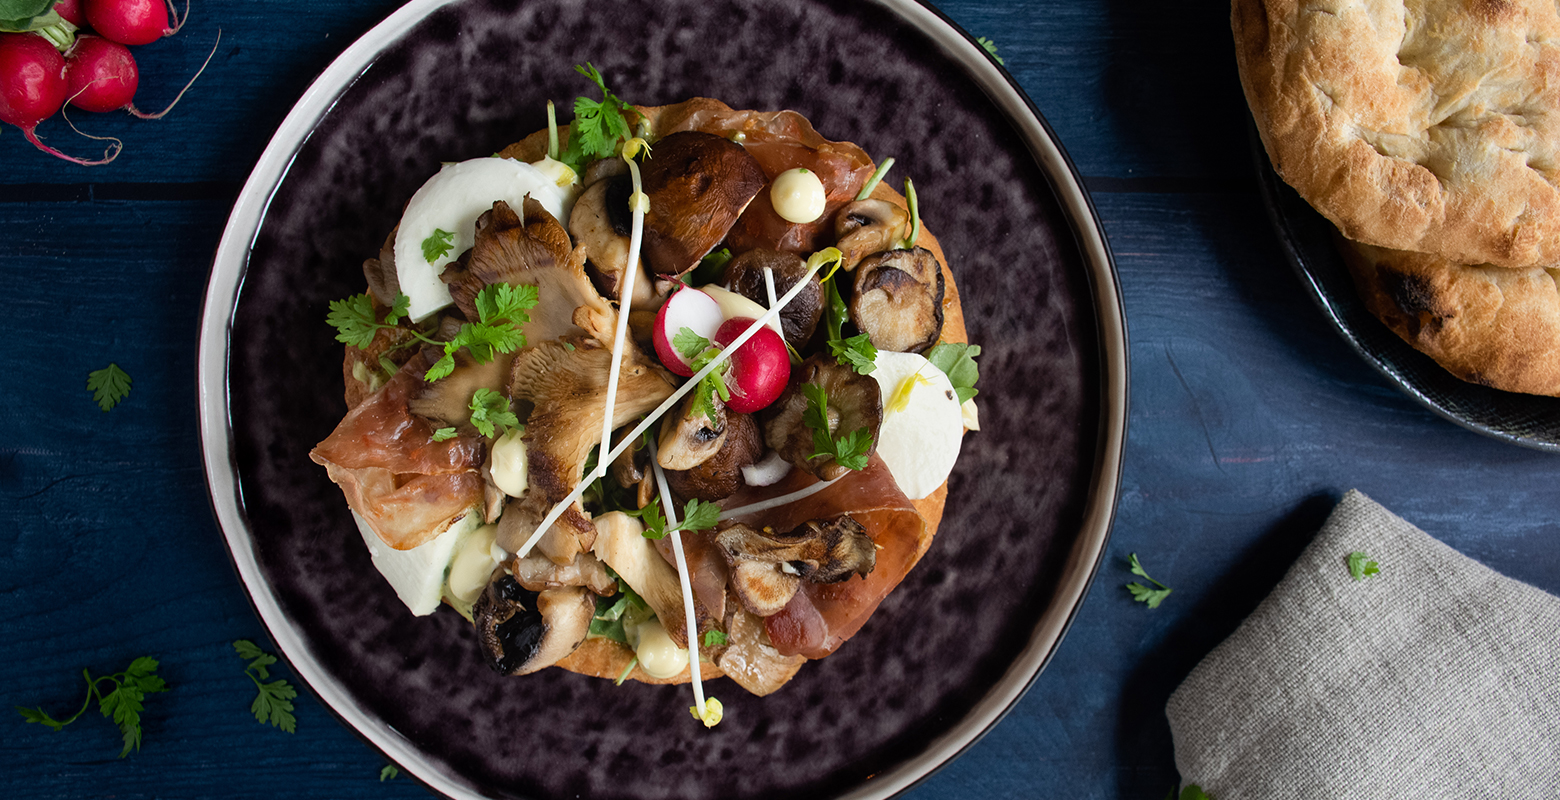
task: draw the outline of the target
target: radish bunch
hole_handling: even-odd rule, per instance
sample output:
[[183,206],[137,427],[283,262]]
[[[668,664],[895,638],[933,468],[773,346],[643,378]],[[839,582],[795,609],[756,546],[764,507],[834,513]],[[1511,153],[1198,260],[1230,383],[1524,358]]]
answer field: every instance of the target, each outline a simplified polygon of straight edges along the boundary
[[[176,33],[183,24],[172,7],[172,0],[57,0],[35,18],[36,31],[0,33],[0,121],[19,127],[28,140],[41,150],[73,163],[89,166],[109,163],[118,155],[122,144],[114,138],[102,160],[90,161],[69,156],[38,141],[35,130],[40,123],[62,109],[65,103],[96,113],[124,109],[138,118],[157,119],[168,113],[200,74],[199,70],[168,107],[156,113],[143,112],[132,103],[139,84],[139,70],[127,45],[142,45]],[[96,34],[75,35],[76,29],[90,27]]]

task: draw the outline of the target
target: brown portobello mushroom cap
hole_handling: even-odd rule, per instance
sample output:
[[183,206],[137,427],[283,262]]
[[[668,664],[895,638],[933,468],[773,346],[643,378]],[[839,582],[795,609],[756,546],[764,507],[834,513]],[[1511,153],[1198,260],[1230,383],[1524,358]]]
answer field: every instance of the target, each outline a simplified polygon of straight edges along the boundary
[[645,262],[654,273],[677,276],[694,268],[726,235],[752,199],[767,185],[767,179],[757,160],[740,145],[717,135],[695,131],[680,131],[659,140],[641,167],[644,193],[650,198],[650,210],[645,216],[643,246]]
[[[782,296],[807,274],[806,261],[798,254],[766,249],[753,249],[736,256],[726,267],[723,280],[734,291],[756,302],[765,309],[769,307],[768,289],[763,276],[766,267],[772,271],[776,297]],[[807,278],[807,284],[779,314],[785,340],[798,349],[803,348],[812,336],[822,315],[824,302],[822,284],[816,275]]]
[[858,265],[849,306],[852,319],[877,349],[889,351],[919,353],[931,347],[938,341],[944,323],[943,306],[945,283],[940,264],[931,251],[919,247],[909,250],[888,250],[869,256]]

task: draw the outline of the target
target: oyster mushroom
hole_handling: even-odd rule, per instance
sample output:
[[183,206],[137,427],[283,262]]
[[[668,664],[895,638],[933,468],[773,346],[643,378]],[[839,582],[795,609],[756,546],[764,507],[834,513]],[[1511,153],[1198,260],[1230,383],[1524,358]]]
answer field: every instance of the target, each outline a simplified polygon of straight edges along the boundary
[[[597,286],[605,296],[617,298],[620,293],[620,284],[628,268],[632,216],[629,204],[632,188],[628,175],[624,174],[599,181],[587,188],[576,202],[570,215],[568,230],[575,242],[583,246],[588,254],[587,270]],[[654,285],[646,274],[641,260],[633,266],[639,271],[630,305],[634,308],[648,308],[654,301]]]
[[868,575],[875,566],[876,547],[864,527],[846,514],[831,518],[811,520],[786,533],[776,534],[767,529],[760,531],[741,524],[732,525],[717,532],[716,540],[731,568],[731,586],[746,609],[757,616],[766,617],[778,612],[789,602],[803,581],[823,584],[843,581],[853,574]]
[[694,131],[680,131],[660,139],[643,165],[643,189],[651,204],[644,223],[644,258],[651,270],[662,275],[679,275],[690,270],[724,238],[751,201],[768,183],[761,165],[742,146],[720,136]]
[[[591,552],[640,595],[661,620],[670,638],[681,648],[687,648],[688,643],[682,592],[678,572],[659,555],[652,541],[643,536],[644,526],[639,521],[620,512],[610,512],[595,519],[597,534]],[[703,630],[710,622],[708,612],[695,600],[695,615]]]
[[727,409],[718,396],[712,397],[710,405],[714,418],[709,418],[701,411],[696,411],[696,392],[690,392],[680,404],[675,415],[663,417],[658,441],[657,462],[665,470],[686,470],[694,468],[718,453],[727,438]]
[[[590,451],[600,443],[607,381],[612,359],[611,351],[593,339],[579,337],[563,341],[545,342],[523,349],[515,358],[509,387],[512,398],[533,402],[523,438],[526,448],[528,491],[520,498],[510,501],[499,523],[498,543],[509,552],[517,552],[555,504],[567,497],[581,479]],[[625,342],[612,423],[614,430],[648,412],[670,396],[674,388],[669,374],[649,360],[638,347]],[[565,511],[535,546],[557,564],[568,564],[594,540],[595,528],[577,500]]]
[[801,388],[805,384],[815,384],[826,392],[829,435],[832,439],[864,428],[872,443],[867,456],[874,452],[883,416],[882,398],[877,381],[869,375],[859,375],[853,369],[840,365],[835,359],[820,354],[811,357],[793,369],[791,381],[783,395],[772,407],[780,411],[764,424],[764,442],[793,465],[823,480],[832,480],[848,473],[848,468],[837,463],[831,455],[817,455],[813,429],[804,423],[809,400]]
[[908,234],[909,216],[904,209],[885,200],[867,199],[852,202],[841,208],[836,217],[837,248],[842,252],[842,268],[851,272],[867,256],[890,249]]
[[713,502],[733,495],[743,485],[742,469],[758,461],[764,450],[762,434],[752,415],[733,413],[726,414],[726,424],[721,436],[723,442],[714,454],[688,470],[667,470],[666,476],[670,489],[682,498],[693,498]]
[[591,553],[583,551],[569,565],[558,565],[539,553],[532,553],[522,558],[511,558],[505,564],[518,583],[525,589],[536,592],[572,586],[582,586],[601,596],[610,596],[616,592],[616,581],[608,574],[604,564]]
[[537,593],[526,590],[510,575],[499,573],[475,603],[472,612],[480,649],[493,669],[506,675],[524,675],[551,666],[574,651],[586,638],[595,608],[591,593],[582,587],[551,589]]
[[916,248],[909,250],[889,250],[872,255],[862,261],[856,272],[853,295],[849,304],[852,319],[878,350],[921,353],[936,343],[942,329],[945,283],[939,262],[929,250]]
[[734,291],[753,300],[768,309],[770,301],[763,271],[767,267],[772,271],[776,297],[783,295],[806,276],[808,284],[779,314],[785,340],[795,348],[802,348],[811,337],[822,315],[824,299],[822,285],[816,275],[808,277],[806,263],[798,254],[766,249],[756,249],[747,251],[735,257],[727,266],[723,280]]
[[[501,391],[509,376],[513,357],[495,353],[495,358],[485,363],[478,363],[464,347],[454,355],[456,367],[448,376],[431,383],[419,380],[408,396],[408,410],[428,421],[434,429],[453,427],[459,435],[476,436],[478,432],[470,422],[472,397],[479,388]],[[435,349],[433,353],[424,354],[429,364],[438,360],[443,351]]]

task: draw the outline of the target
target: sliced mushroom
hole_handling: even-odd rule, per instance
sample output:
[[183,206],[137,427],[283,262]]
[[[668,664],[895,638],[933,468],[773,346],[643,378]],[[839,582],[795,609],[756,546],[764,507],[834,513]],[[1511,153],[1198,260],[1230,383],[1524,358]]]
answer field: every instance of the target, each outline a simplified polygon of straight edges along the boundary
[[593,595],[583,587],[552,589],[537,593],[526,590],[511,576],[499,573],[473,606],[473,617],[480,649],[493,669],[506,675],[524,675],[551,666],[574,651],[586,638],[594,611]]
[[[610,512],[596,518],[597,533],[592,552],[639,594],[662,621],[668,634],[679,647],[687,648],[688,642],[681,584],[676,570],[657,553],[654,544],[643,536],[644,524],[620,512]],[[696,600],[695,605],[696,619],[708,618],[708,614]]]
[[943,324],[944,277],[936,257],[923,247],[910,250],[890,250],[873,255],[862,261],[856,273],[854,292],[849,304],[852,319],[878,350],[920,353],[937,343]]
[[885,200],[867,199],[850,203],[841,208],[836,217],[837,248],[842,252],[842,268],[850,272],[867,256],[893,248],[897,242],[909,234],[909,217],[904,209]]
[[388,307],[400,293],[399,279],[394,260],[394,251],[395,231],[393,230],[383,245],[378,258],[366,260],[363,264],[364,275],[370,292],[379,303]]
[[805,276],[809,282],[780,313],[784,339],[794,347],[802,348],[812,336],[821,317],[824,303],[822,285],[816,276],[808,277],[806,263],[798,254],[756,248],[736,256],[727,266],[723,281],[735,291],[767,308],[771,305],[763,270],[767,267],[772,271],[776,297],[783,295]]
[[804,580],[813,583],[836,583],[854,574],[865,576],[875,567],[876,547],[864,527],[845,514],[829,519],[811,520],[786,533],[776,534],[766,529],[762,532],[739,523],[717,531],[716,540],[732,569],[731,585],[746,609],[757,616],[765,617],[776,613],[788,603]]
[[666,476],[670,489],[681,498],[693,498],[713,502],[729,497],[743,485],[742,469],[756,462],[763,454],[764,448],[762,435],[751,415],[731,412],[726,415],[726,422],[722,436],[723,442],[715,454],[687,470],[667,470]]
[[[628,268],[632,214],[629,204],[633,186],[626,174],[602,180],[586,189],[575,204],[570,214],[569,231],[575,242],[583,246],[588,254],[587,270],[604,296],[617,299],[621,292],[620,285]],[[639,271],[635,280],[631,308],[648,308],[654,298],[654,285],[644,270],[642,259],[633,266]]]
[[[586,459],[602,437],[605,392],[613,353],[593,339],[577,338],[566,341],[545,342],[523,349],[515,358],[509,387],[512,398],[533,402],[523,438],[526,448],[528,490],[523,497],[511,501],[500,522],[498,543],[509,552],[517,552],[553,506],[568,496],[581,479]],[[670,376],[634,345],[625,343],[612,422],[613,430],[655,408],[674,391]],[[559,565],[571,562],[579,550],[589,548],[595,529],[576,500],[536,545]]]
[[610,346],[616,322],[616,311],[598,292],[585,272],[586,251],[582,246],[571,249],[568,233],[537,201],[526,198],[523,219],[501,200],[478,219],[474,244],[465,256],[446,267],[442,277],[465,320],[480,320],[474,297],[486,286],[499,283],[537,286],[539,301],[528,313],[530,320],[522,325],[528,345],[572,335],[588,335]]
[[800,655],[782,656],[769,639],[763,619],[737,606],[726,626],[728,646],[713,659],[725,675],[753,694],[761,697],[771,693],[790,680],[805,662],[806,658]]
[[[644,479],[648,462],[648,450],[644,445],[644,440],[641,438],[623,450],[617,459],[611,464],[609,473],[618,486],[626,489],[637,486]],[[621,444],[621,433],[614,446]]]
[[660,139],[642,167],[643,189],[651,204],[644,223],[644,258],[653,272],[665,275],[679,275],[694,268],[726,235],[755,196],[767,185],[767,179],[759,162],[740,145],[714,134],[683,130]]
[[711,398],[713,420],[701,411],[695,411],[697,392],[690,392],[680,404],[677,413],[663,418],[658,439],[657,462],[665,470],[689,470],[715,456],[720,450],[727,437],[727,409],[718,396]]
[[582,586],[601,596],[609,596],[617,592],[616,581],[609,575],[603,562],[589,552],[581,552],[569,565],[557,565],[544,556],[535,553],[529,554],[523,558],[512,558],[505,564],[523,588],[532,591],[540,591],[571,586]]
[[790,383],[782,396],[772,407],[780,411],[763,425],[765,442],[794,466],[825,480],[834,480],[850,471],[836,462],[831,455],[817,455],[813,429],[804,423],[808,400],[801,387],[806,384],[816,384],[826,392],[829,436],[835,439],[864,428],[872,443],[867,455],[874,453],[883,415],[882,397],[877,381],[869,375],[859,375],[853,369],[840,365],[834,358],[819,354],[811,357],[793,369]]
[[[408,410],[429,422],[434,429],[453,427],[459,435],[477,435],[477,430],[470,422],[472,397],[478,389],[485,388],[501,392],[506,383],[512,367],[513,356],[496,353],[494,358],[486,363],[479,363],[463,348],[454,354],[455,368],[449,375],[434,382],[419,380],[408,396]],[[428,363],[438,360],[439,355],[432,355]]]

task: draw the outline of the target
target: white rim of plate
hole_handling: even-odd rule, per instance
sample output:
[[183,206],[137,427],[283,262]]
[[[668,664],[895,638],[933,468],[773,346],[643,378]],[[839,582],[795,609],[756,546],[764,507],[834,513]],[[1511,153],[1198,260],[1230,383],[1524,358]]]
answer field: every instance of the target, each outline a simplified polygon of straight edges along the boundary
[[[355,41],[316,78],[284,119],[262,153],[236,201],[216,251],[204,301],[198,345],[197,390],[204,466],[212,506],[240,577],[263,624],[298,676],[344,721],[369,742],[427,786],[452,798],[483,798],[479,790],[383,721],[354,704],[344,684],[322,667],[282,609],[273,590],[261,571],[242,503],[237,470],[233,461],[227,372],[233,313],[248,265],[248,255],[271,200],[299,148],[339,98],[386,48],[435,10],[456,0],[411,0]],[[1126,328],[1113,260],[1091,203],[1071,163],[1027,97],[967,34],[938,12],[913,0],[875,0],[937,42],[974,79],[1016,128],[1049,181],[1070,223],[1091,280],[1100,335],[1102,409],[1098,453],[1080,533],[1070,553],[1054,598],[1038,620],[1029,642],[991,691],[923,751],[844,795],[851,800],[892,797],[926,778],[976,742],[1016,704],[1049,660],[1084,598],[1108,541],[1119,487],[1126,430],[1128,390]]]

